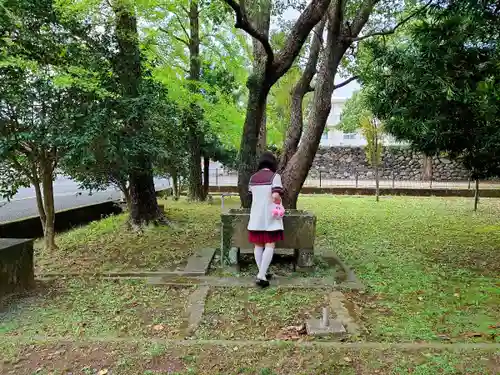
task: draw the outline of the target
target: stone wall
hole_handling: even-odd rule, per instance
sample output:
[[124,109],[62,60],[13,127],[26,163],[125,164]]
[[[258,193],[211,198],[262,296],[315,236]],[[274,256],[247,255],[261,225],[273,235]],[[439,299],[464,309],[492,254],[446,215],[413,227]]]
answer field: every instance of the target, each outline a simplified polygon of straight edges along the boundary
[[[369,166],[366,156],[365,151],[363,147],[320,147],[315,158],[313,165],[309,173],[309,178],[318,178],[320,173],[322,179],[356,179],[356,174],[359,179],[374,179],[374,172],[373,168]],[[381,179],[410,180],[423,180],[423,167],[424,159],[423,155],[412,150],[406,147],[385,147],[383,153],[380,174]],[[435,181],[466,181],[469,177],[469,173],[460,163],[441,157],[434,156],[432,164],[432,179]]]

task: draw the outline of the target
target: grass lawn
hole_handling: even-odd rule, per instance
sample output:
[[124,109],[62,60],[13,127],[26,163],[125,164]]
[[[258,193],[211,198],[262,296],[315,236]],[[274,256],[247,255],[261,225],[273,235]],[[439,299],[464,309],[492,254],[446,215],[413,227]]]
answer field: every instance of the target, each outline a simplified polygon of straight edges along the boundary
[[[166,216],[176,223],[176,227],[172,228],[164,226],[146,228],[145,233],[141,235],[128,231],[126,224],[127,215],[112,216],[57,236],[57,242],[59,249],[49,254],[42,250],[42,240],[36,244],[36,270],[37,274],[70,272],[87,273],[110,271],[136,271],[143,270],[154,271],[170,269],[175,269],[177,265],[182,265],[196,249],[215,246],[220,243],[219,231],[220,213],[220,200],[214,200],[214,205],[169,201],[159,202],[165,205]],[[225,199],[231,203],[236,205],[237,199]]]
[[318,216],[318,247],[323,248],[325,253],[332,250],[354,268],[358,277],[369,287],[367,294],[354,294],[350,296],[362,321],[367,329],[367,337],[372,340],[406,341],[425,340],[476,340],[500,342],[500,228],[499,224],[500,204],[498,200],[483,200],[477,213],[473,213],[471,200],[461,199],[388,197],[377,204],[373,198],[345,198],[319,197],[314,199],[307,198],[301,201],[303,208],[313,210]]
[[111,281],[96,281],[71,280],[46,283],[25,298],[0,305],[0,334],[8,336],[39,336],[62,337],[71,339],[87,337],[141,337],[174,338],[180,337],[186,300],[192,290],[188,288],[155,287],[136,281],[115,282]]
[[274,288],[263,291],[257,289],[237,288],[217,288],[208,297],[205,309],[204,319],[196,333],[196,338],[207,339],[257,339],[264,340],[275,339],[288,333],[286,329],[293,326],[299,326],[307,319],[311,317],[318,318],[321,313],[321,307],[325,305],[326,290],[297,290]]
[[[500,200],[482,199],[478,212],[473,213],[471,199],[384,197],[378,204],[373,197],[345,197],[317,196],[300,198],[299,206],[317,214],[317,251],[325,255],[336,253],[351,266],[368,289],[363,293],[345,292],[349,310],[361,327],[361,336],[351,338],[352,344],[310,347],[304,343],[256,344],[248,345],[209,340],[276,339],[285,327],[300,324],[306,317],[319,313],[326,292],[319,290],[289,290],[274,288],[264,291],[237,288],[211,289],[207,299],[205,313],[192,341],[182,345],[167,340],[181,338],[185,320],[185,305],[192,288],[153,287],[139,282],[63,280],[44,286],[39,292],[0,308],[0,374],[7,374],[197,374],[339,374],[343,375],[404,374],[500,374]],[[148,228],[143,235],[127,233],[124,216],[112,217],[58,236],[59,250],[49,255],[37,248],[36,272],[84,272],[174,269],[198,248],[218,245],[220,204],[216,199],[213,205],[167,201],[165,205],[168,216],[177,223],[175,228],[164,227]],[[395,345],[399,343],[441,345],[477,342],[495,345],[481,350],[398,346],[366,348],[365,343]],[[57,344],[42,337],[66,338]]]
[[500,366],[500,356],[492,350],[411,349],[391,348],[368,348],[360,349],[336,346],[332,348],[318,346],[312,347],[300,346],[289,343],[278,345],[261,344],[248,346],[230,345],[206,343],[189,345],[165,344],[154,342],[111,342],[89,343],[82,341],[77,343],[73,342],[14,344],[0,342],[0,349],[4,360],[0,362],[0,373],[4,375],[62,374],[135,375],[285,375],[433,375],[439,374],[454,375],[496,375]]

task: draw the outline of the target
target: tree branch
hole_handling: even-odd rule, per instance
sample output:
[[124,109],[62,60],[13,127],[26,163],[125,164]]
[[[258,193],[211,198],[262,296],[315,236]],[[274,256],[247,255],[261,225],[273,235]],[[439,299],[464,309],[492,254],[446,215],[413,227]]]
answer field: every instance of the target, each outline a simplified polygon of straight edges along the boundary
[[356,41],[360,41],[376,36],[385,36],[390,35],[395,33],[397,29],[425,10],[432,2],[432,0],[429,0],[427,3],[396,24],[392,29],[383,31],[370,33],[359,37],[351,37],[345,38],[352,42]]
[[337,85],[334,86],[334,90],[338,89],[347,85],[358,78],[357,74],[356,76],[353,76]]
[[235,11],[236,21],[234,27],[243,30],[261,43],[267,55],[267,61],[266,65],[269,66],[274,62],[274,52],[270,44],[269,39],[254,27],[250,21],[243,7],[242,7],[234,0],[223,0]]
[[290,68],[312,30],[326,13],[331,1],[332,0],[312,0],[298,18],[293,27],[286,40],[284,48],[280,51],[274,64],[275,75],[279,78]]
[[159,26],[159,30],[170,36],[180,42],[189,47],[189,42],[177,36],[172,33],[170,33],[167,29],[160,27]]
[[190,35],[184,26],[182,21],[178,15],[174,13],[175,16],[179,23],[187,38],[189,40],[191,39]]

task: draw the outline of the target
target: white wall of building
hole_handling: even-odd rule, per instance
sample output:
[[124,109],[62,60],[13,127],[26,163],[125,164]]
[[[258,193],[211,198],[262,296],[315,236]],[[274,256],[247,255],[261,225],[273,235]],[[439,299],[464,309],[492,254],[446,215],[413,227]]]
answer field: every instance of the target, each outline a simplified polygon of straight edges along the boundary
[[[332,107],[327,120],[326,128],[321,140],[320,146],[326,147],[341,146],[351,146],[349,147],[364,146],[367,144],[366,140],[362,135],[360,131],[353,133],[345,133],[335,128],[335,126],[339,124],[344,106],[348,98],[342,97],[332,97]],[[384,145],[395,145],[399,144],[390,136],[385,136],[383,142]]]

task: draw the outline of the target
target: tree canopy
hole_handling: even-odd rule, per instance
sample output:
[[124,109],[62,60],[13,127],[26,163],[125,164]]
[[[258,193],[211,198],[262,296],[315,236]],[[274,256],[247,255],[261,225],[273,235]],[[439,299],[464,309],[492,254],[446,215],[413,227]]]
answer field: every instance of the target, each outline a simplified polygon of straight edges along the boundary
[[369,105],[375,115],[384,121],[385,129],[399,139],[408,141],[417,149],[427,154],[446,153],[451,157],[460,159],[476,178],[500,175],[500,169],[500,48],[500,10],[496,1],[468,1],[441,2],[432,7],[409,28],[407,33],[389,45],[379,42],[370,43],[369,50],[376,63],[363,71],[362,80]]

